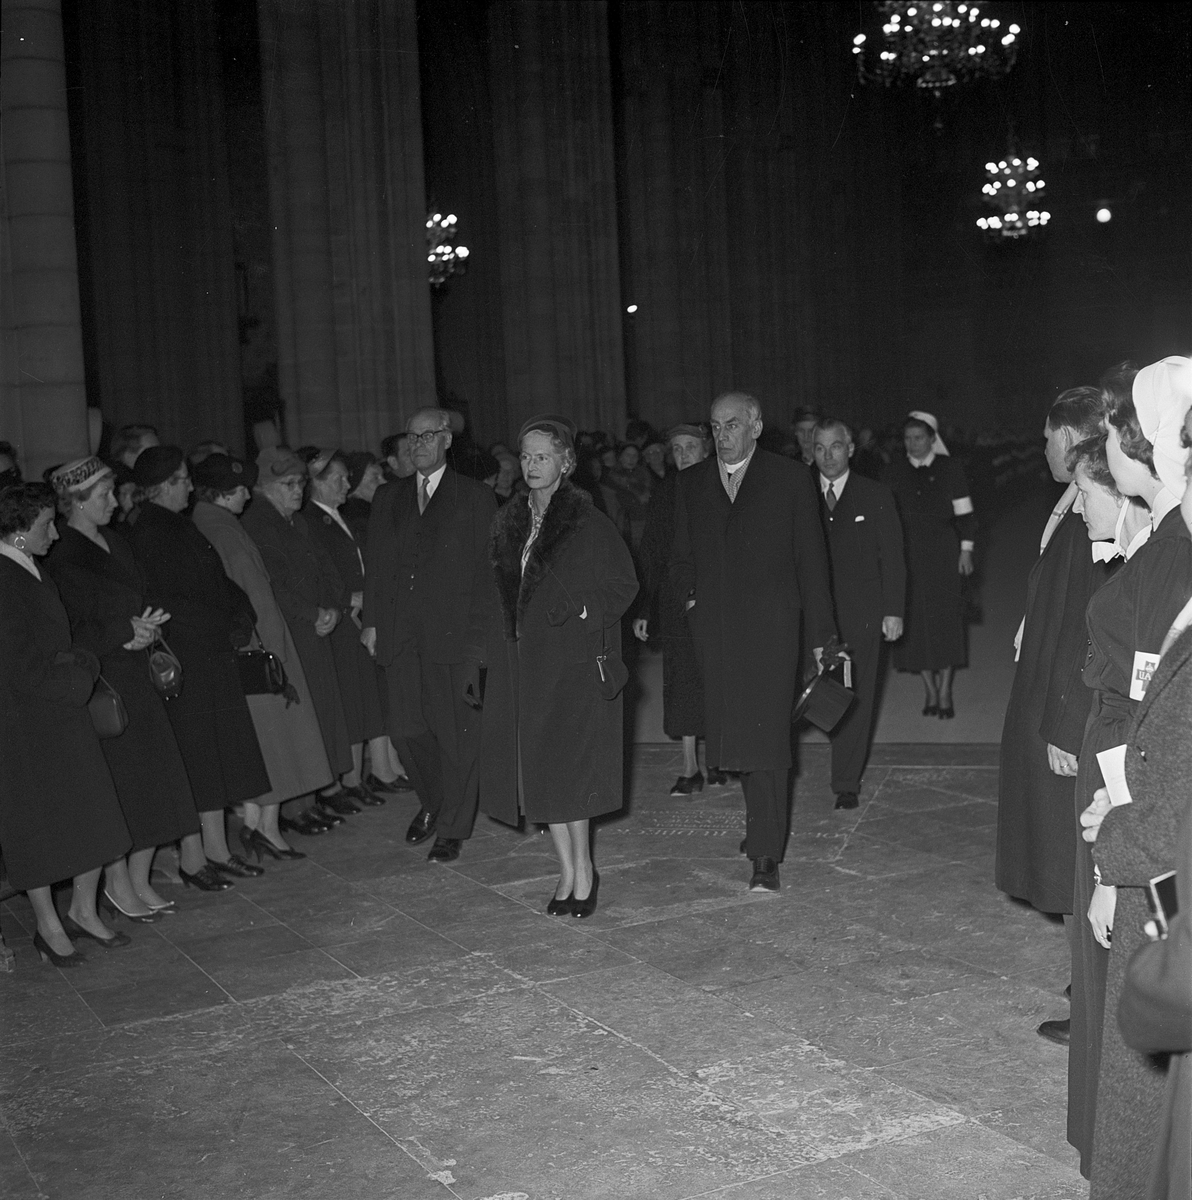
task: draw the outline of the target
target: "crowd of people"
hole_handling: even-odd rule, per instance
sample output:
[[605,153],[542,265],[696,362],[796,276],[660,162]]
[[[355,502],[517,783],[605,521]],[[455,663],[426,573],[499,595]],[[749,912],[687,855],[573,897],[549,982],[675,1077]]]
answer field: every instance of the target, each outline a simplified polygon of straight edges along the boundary
[[[741,780],[751,890],[774,893],[789,832],[792,711],[816,671],[841,666],[853,701],[831,732],[835,807],[856,809],[872,738],[877,680],[887,646],[897,668],[922,675],[924,719],[954,717],[953,672],[967,660],[965,623],[979,524],[966,473],[929,412],[911,411],[885,440],[821,412],[800,411],[787,436],[768,429],[756,398],[733,391],[662,437],[635,420],[619,444],[551,412],[526,421],[514,443],[456,459],[457,415],[425,407],[372,453],[269,445],[244,462],[213,441],[183,452],[143,425],[118,430],[105,457],[87,456],[23,482],[12,447],[0,445],[0,842],[10,886],[29,893],[41,959],[65,968],[130,942],[115,920],[152,924],[178,911],[152,870],[160,847],[177,846],[177,879],[192,889],[223,892],[303,853],[294,838],[319,836],[397,791],[413,790],[420,805],[404,837],[438,863],[458,859],[480,810],[499,821],[547,826],[560,864],[547,913],[584,919],[599,901],[590,822],[623,807],[623,630],[663,648],[664,729],[685,751],[673,796]],[[1127,367],[1059,396],[1046,418],[1046,465],[1068,488],[1045,527],[1017,642],[1019,664],[1004,730],[996,880],[1001,890],[1070,921],[1072,1017],[1040,1026],[1041,1035],[1069,1043],[1069,1134],[1097,1197],[1188,1195],[1192,1088],[1190,914],[1162,913],[1164,939],[1147,925],[1154,880],[1178,869],[1187,896],[1192,819],[1185,767],[1192,632],[1192,493],[1184,481],[1192,432],[1192,370],[1183,358]],[[52,889],[72,881],[64,912]],[[1150,1175],[1155,1129],[1164,1135]],[[1019,470],[1010,454],[992,469]]]

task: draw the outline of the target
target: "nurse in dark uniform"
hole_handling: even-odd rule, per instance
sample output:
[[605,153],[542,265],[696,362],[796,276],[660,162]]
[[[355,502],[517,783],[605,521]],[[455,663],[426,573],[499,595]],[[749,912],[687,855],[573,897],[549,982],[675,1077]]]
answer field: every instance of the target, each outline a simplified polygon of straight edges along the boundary
[[963,468],[951,458],[938,432],[938,422],[930,413],[912,412],[902,426],[906,458],[896,458],[883,474],[882,481],[894,492],[904,527],[908,574],[908,607],[904,635],[892,653],[897,670],[920,672],[925,688],[923,715],[951,719],[954,715],[952,688],[955,669],[968,663],[961,580],[974,572],[973,553],[977,524]]

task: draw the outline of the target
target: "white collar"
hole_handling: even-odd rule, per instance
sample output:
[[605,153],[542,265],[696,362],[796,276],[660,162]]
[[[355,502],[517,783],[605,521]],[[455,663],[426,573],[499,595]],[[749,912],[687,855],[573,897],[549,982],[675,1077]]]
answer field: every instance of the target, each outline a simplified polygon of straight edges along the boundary
[[[425,477],[426,481],[426,493],[428,498],[434,495],[446,469],[447,464],[445,463]],[[418,472],[419,480],[416,484],[416,490],[421,490],[421,479],[424,477]]]
[[746,457],[734,464],[725,464],[717,455],[717,460],[718,464],[725,474],[731,476],[748,465],[757,448],[756,444]]
[[829,490],[834,491],[835,496],[839,499],[848,480],[851,470],[847,469],[845,472],[834,480],[829,480],[821,473],[820,477],[822,492],[826,495]]
[[1162,520],[1174,509],[1180,505],[1182,499],[1174,495],[1165,485],[1156,496],[1151,506],[1151,529],[1157,529]]
[[33,558],[8,543],[0,541],[0,554],[9,558],[31,574],[41,582],[42,576]]
[[933,448],[923,459],[916,459],[908,454],[908,460],[912,466],[918,468],[931,466],[937,456],[936,452]]

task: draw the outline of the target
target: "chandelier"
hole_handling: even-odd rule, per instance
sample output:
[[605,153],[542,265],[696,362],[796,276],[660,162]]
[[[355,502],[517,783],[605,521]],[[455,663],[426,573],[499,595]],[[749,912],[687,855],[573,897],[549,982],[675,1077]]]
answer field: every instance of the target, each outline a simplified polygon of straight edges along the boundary
[[1021,158],[1014,150],[1012,141],[1005,159],[985,164],[987,180],[982,189],[984,203],[994,210],[991,215],[979,217],[975,224],[992,239],[1017,239],[1044,228],[1050,220],[1050,213],[1040,207],[1046,183],[1039,175],[1039,161],[1032,157]]
[[434,212],[426,220],[428,251],[429,280],[432,286],[440,287],[454,274],[463,274],[466,270],[469,251],[465,245],[454,245],[457,234],[457,218],[453,213],[446,216]]
[[875,61],[866,52],[867,35],[862,33],[855,36],[852,51],[858,60],[858,74],[862,82],[879,81],[886,85],[913,79],[917,87],[930,91],[936,99],[958,82],[982,77],[997,78],[1008,72],[1015,63],[1020,26],[1015,24],[1004,25],[998,18],[981,15],[984,9],[976,4],[929,0],[925,3],[884,2],[876,5],[885,18],[882,25],[883,45]]

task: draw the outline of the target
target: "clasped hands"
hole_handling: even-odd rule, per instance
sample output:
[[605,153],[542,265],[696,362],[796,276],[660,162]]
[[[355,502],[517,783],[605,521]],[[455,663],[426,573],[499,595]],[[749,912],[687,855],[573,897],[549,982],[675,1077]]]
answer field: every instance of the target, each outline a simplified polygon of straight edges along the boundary
[[170,620],[170,614],[161,608],[154,609],[147,605],[141,616],[129,618],[134,632],[131,640],[123,644],[123,649],[137,651],[146,648],[155,641],[159,627]]

